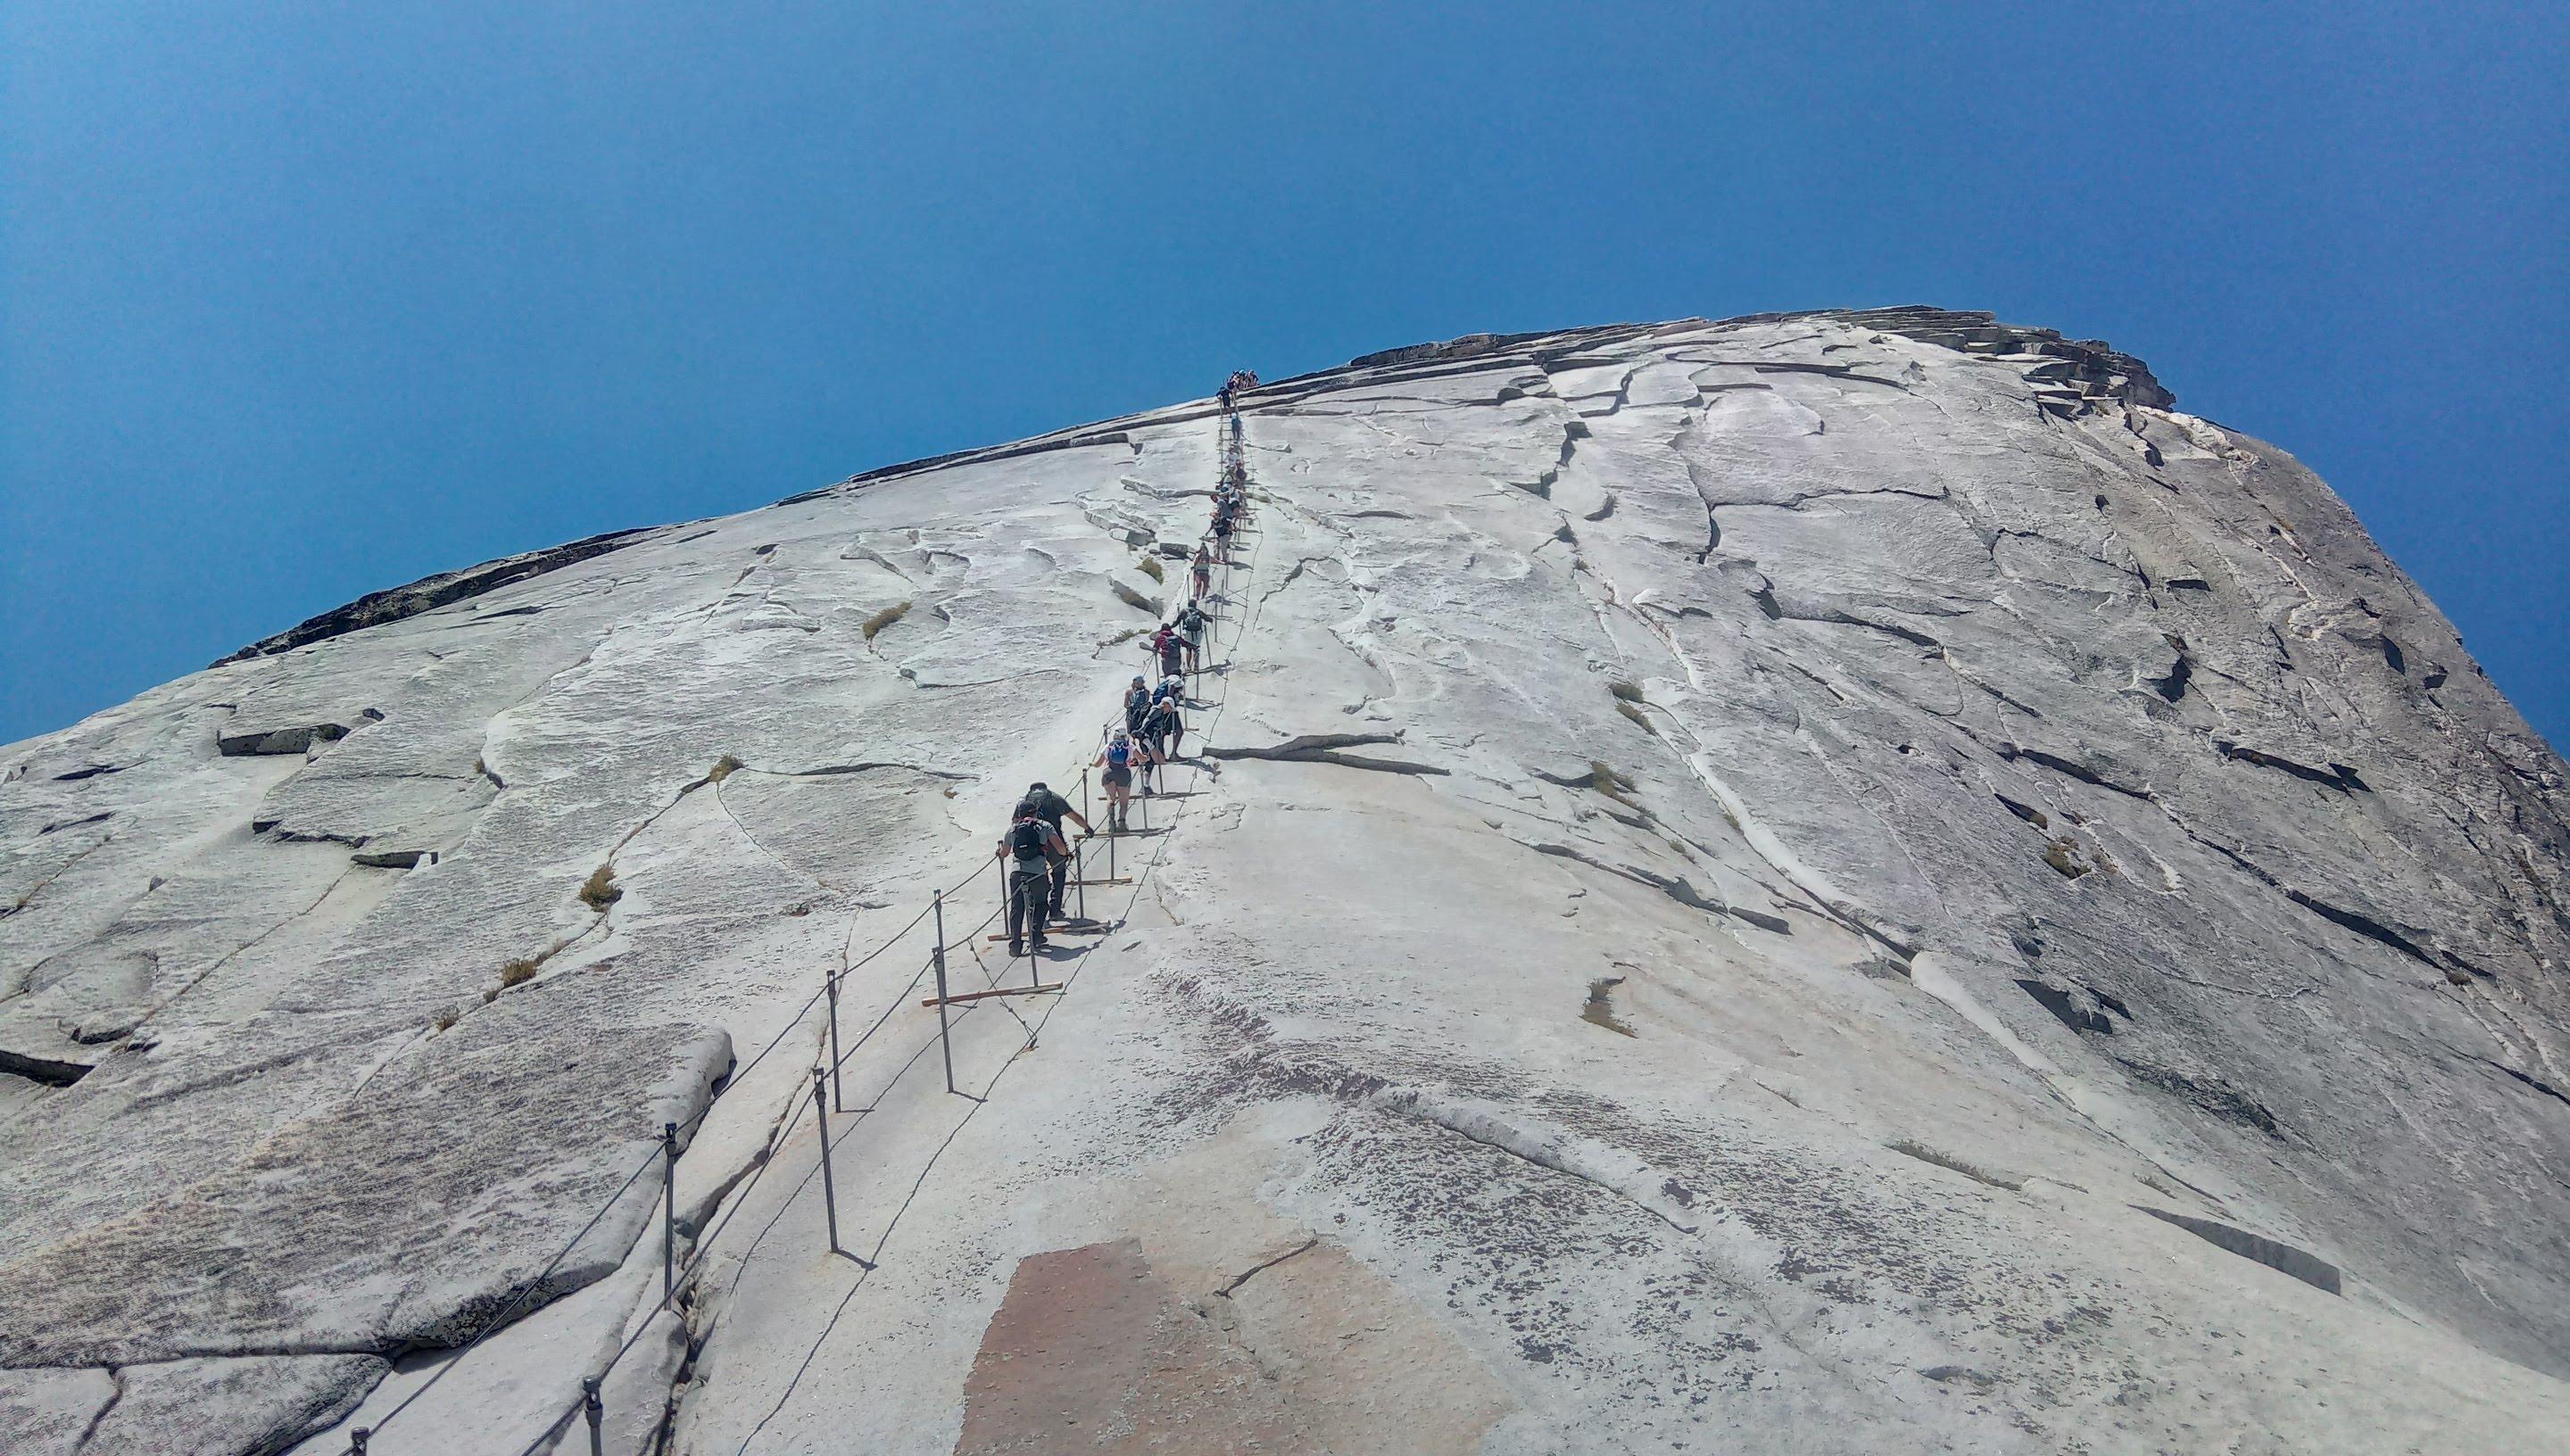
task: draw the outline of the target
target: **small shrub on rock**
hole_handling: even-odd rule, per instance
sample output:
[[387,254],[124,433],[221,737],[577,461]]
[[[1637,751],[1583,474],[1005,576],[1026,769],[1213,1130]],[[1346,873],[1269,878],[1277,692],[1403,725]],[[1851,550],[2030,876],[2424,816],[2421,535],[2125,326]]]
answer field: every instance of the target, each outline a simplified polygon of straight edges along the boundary
[[591,874],[578,892],[579,899],[593,910],[602,913],[612,905],[621,899],[624,893],[616,884],[612,867],[603,864]]

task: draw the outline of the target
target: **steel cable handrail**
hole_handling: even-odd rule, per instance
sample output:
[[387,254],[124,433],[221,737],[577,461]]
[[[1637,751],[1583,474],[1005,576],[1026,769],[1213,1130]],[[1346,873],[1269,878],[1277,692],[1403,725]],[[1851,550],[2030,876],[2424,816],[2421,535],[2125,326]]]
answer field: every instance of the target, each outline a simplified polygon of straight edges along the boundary
[[[912,1186],[910,1198],[914,1199],[937,1163],[982,1106],[987,1105],[999,1082],[1018,1063],[1018,1056],[1013,1055],[1002,1063],[985,1085],[980,1096],[972,1098],[974,1105],[948,1134],[933,1153]],[[1134,888],[1128,893],[1127,911],[1140,896],[1140,883],[1161,860],[1173,836],[1164,834],[1147,861],[1137,868]],[[744,1440],[741,1450],[745,1452],[748,1445],[790,1398],[803,1370],[799,1369],[775,1405]],[[1028,1039],[1020,1048],[1021,1052],[1035,1044],[1053,1014],[1063,1003],[1066,997],[1057,995],[1032,1027],[1028,1027]],[[803,1369],[808,1369],[813,1355],[817,1354],[820,1345],[836,1326],[838,1316],[835,1312],[830,1322],[824,1329],[812,1349],[806,1353]],[[1213,713],[1207,721],[1205,732],[1210,732],[1213,724],[1219,721],[1228,697],[1227,692],[1224,698],[1216,701]],[[1075,964],[1066,976],[1062,986],[1065,991],[1076,980],[1082,967]],[[888,1227],[877,1243],[874,1252],[878,1257],[887,1246],[893,1230]],[[1182,819],[1189,804],[1181,804],[1171,817],[1168,827],[1173,830],[1178,820]],[[925,1044],[893,1079],[896,1083],[900,1076],[926,1052]],[[844,1311],[847,1298],[852,1297],[857,1287],[862,1287],[865,1275],[861,1274],[857,1282],[842,1299],[840,1309]],[[1234,635],[1235,648],[1248,627],[1247,619],[1246,614]],[[797,1186],[797,1193],[810,1182],[813,1173],[819,1171],[817,1164],[814,1170],[807,1172],[802,1183]],[[996,976],[985,964],[986,980],[996,985]],[[780,1208],[779,1212],[771,1218],[770,1227],[785,1214],[786,1209]],[[896,1211],[893,1222],[897,1225],[901,1211]],[[1022,1027],[1027,1027],[1024,1018],[1020,1016],[1019,1021]],[[907,1210],[909,1202],[906,1198],[901,1210]],[[977,964],[981,964],[977,948],[975,952]]]
[[[727,1193],[724,1200],[730,1206],[703,1235],[693,1240],[690,1258],[671,1279],[651,1311],[620,1345],[597,1374],[586,1378],[583,1399],[565,1408],[520,1454],[530,1456],[564,1429],[565,1425],[583,1408],[589,1396],[639,1340],[660,1313],[667,1311],[682,1289],[687,1288],[710,1255],[710,1245],[736,1216],[774,1161],[776,1155],[801,1119],[800,1098],[785,1120],[769,1138],[757,1168],[739,1189]],[[806,1000],[746,1065],[735,1068],[727,1076],[723,1087],[690,1117],[672,1127],[693,1131],[714,1109],[726,1093],[737,1087],[800,1025],[804,1017],[844,978],[890,949],[926,919],[942,898],[952,896],[973,885],[997,860],[984,858],[975,870],[955,885],[932,897],[931,905],[857,960],[848,962],[848,946],[844,943],[840,955],[843,965],[826,979],[823,987]],[[522,1288],[502,1311],[503,1318],[495,1318],[455,1351],[455,1356],[419,1387],[408,1394],[371,1427],[359,1428],[350,1449],[361,1450],[365,1442],[439,1382],[477,1346],[506,1325],[504,1321],[539,1286],[618,1204],[655,1160],[665,1159],[666,1153],[657,1151],[636,1168],[620,1188],[529,1284]],[[835,1072],[876,1034],[915,989],[934,964],[934,959],[924,966],[857,1039],[827,1065]],[[1186,811],[1183,804],[1172,815],[1148,861],[1136,869],[1134,890],[1128,895],[1127,910],[1138,899],[1140,882],[1159,862],[1165,852],[1170,831]],[[923,1055],[935,1038],[930,1039],[908,1058],[870,1102],[856,1111],[860,1122]],[[1029,1035],[1022,1047],[1034,1045],[1062,999],[1058,997],[1032,1025],[1009,1009]],[[1005,904],[987,915],[981,921],[963,933],[968,944],[1007,912]],[[1222,714],[1228,699],[1228,692],[1214,704],[1214,709],[1200,733],[1209,733]],[[977,966],[985,971],[986,985],[997,986],[999,974],[983,963],[977,948],[973,949]],[[976,1110],[1016,1059],[1014,1055],[993,1077],[982,1098],[976,1100]],[[952,1133],[921,1173],[922,1182],[954,1137]],[[1237,458],[1239,433],[1235,414],[1232,421],[1231,457]],[[1065,990],[1077,978],[1081,967],[1074,965],[1062,982]],[[1226,549],[1223,562],[1226,584],[1233,564]],[[1245,618],[1234,633],[1234,647],[1247,625]],[[954,1018],[960,1022],[979,1005],[967,1007]],[[848,942],[853,942],[856,917],[852,914]],[[796,1192],[809,1184],[812,1173],[807,1172]],[[848,1132],[840,1134],[840,1142],[853,1132],[853,1122]],[[1200,534],[1200,542],[1209,539],[1211,532]],[[783,1210],[768,1223],[771,1229]]]
[[470,1339],[455,1349],[455,1355],[418,1387],[398,1401],[368,1432],[380,1429],[434,1387],[478,1345],[507,1324],[508,1319],[534,1290],[540,1287],[561,1264],[615,1207],[661,1155],[658,1149],[642,1162],[619,1189],[571,1241],[503,1308]]

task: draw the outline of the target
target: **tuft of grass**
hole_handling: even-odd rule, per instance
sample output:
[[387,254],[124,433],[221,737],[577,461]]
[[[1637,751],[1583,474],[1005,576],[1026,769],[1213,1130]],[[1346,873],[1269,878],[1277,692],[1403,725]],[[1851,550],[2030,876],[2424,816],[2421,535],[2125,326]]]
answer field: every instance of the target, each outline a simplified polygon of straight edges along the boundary
[[1165,581],[1164,567],[1156,555],[1145,555],[1138,561],[1138,569],[1156,581]]
[[2046,864],[2066,878],[2076,879],[2091,873],[2091,868],[2078,860],[2076,842],[2065,838],[2055,838],[2048,842],[2042,856]]
[[912,607],[914,601],[906,599],[892,606],[884,608],[866,619],[861,625],[862,637],[870,643],[881,630],[903,617]]
[[1581,1019],[1628,1037],[1637,1037],[1638,1032],[1613,1014],[1611,994],[1613,988],[1623,983],[1623,977],[1602,977],[1591,981],[1581,1013]]
[[432,1027],[440,1033],[450,1029],[460,1021],[463,1012],[458,1008],[449,1007],[438,1011],[432,1019]]
[[603,865],[591,873],[578,892],[578,898],[593,910],[602,913],[612,905],[621,899],[624,892],[616,886],[614,872],[611,866]]
[[1891,1150],[1923,1162],[1948,1170],[1985,1185],[2013,1193],[2022,1191],[2025,1180],[2021,1177],[2014,1177],[1977,1166],[1961,1158],[1940,1152],[1907,1137],[1894,1140],[1886,1145]]
[[735,771],[745,766],[735,757],[727,753],[720,756],[706,776],[706,782],[718,784]]
[[1656,734],[1656,730],[1639,706],[1646,701],[1640,686],[1627,681],[1615,680],[1607,685],[1620,713],[1645,731]]
[[1640,809],[1630,796],[1636,789],[1635,782],[1627,775],[1601,761],[1591,760],[1589,786],[1592,790],[1628,808]]

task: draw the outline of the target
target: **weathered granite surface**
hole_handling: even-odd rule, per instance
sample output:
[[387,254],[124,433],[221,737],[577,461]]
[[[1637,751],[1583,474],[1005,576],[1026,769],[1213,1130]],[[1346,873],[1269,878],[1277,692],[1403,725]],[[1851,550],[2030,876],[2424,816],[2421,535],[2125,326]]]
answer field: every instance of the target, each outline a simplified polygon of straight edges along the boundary
[[[1420,345],[1251,393],[1241,419],[1260,505],[1191,734],[1212,749],[1095,894],[1122,926],[1044,967],[1069,993],[964,1013],[945,1094],[917,932],[849,974],[847,1088],[833,1153],[845,1258],[824,1249],[809,1100],[821,984],[976,867],[1029,779],[1071,785],[1179,572],[1139,568],[1195,538],[1219,419],[1205,402],[874,473],[744,516],[608,537],[383,592],[0,759],[0,1449],[336,1453],[365,1424],[379,1453],[541,1449],[586,1376],[604,1371],[609,1449],[706,1452],[1254,1449],[1265,1451],[2527,1451],[2570,1442],[2570,897],[2565,771],[2328,488],[2275,448],[2186,414],[2139,360],[1982,316],[1911,309],[1641,325]],[[706,1260],[680,1315],[658,1314],[660,1126],[685,1122],[680,1251]],[[507,1328],[425,1386],[503,1308]]]

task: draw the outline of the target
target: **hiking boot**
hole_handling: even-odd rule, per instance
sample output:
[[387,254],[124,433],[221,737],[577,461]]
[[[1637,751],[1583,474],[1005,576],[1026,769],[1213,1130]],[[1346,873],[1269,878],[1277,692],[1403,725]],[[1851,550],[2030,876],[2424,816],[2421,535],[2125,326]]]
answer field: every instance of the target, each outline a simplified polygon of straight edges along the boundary
[[1041,936],[1031,941],[1034,952],[1041,952],[1048,948],[1050,942]]
[[1009,948],[1011,958],[1021,957],[1026,953],[1023,943],[1018,940],[1011,940]]

